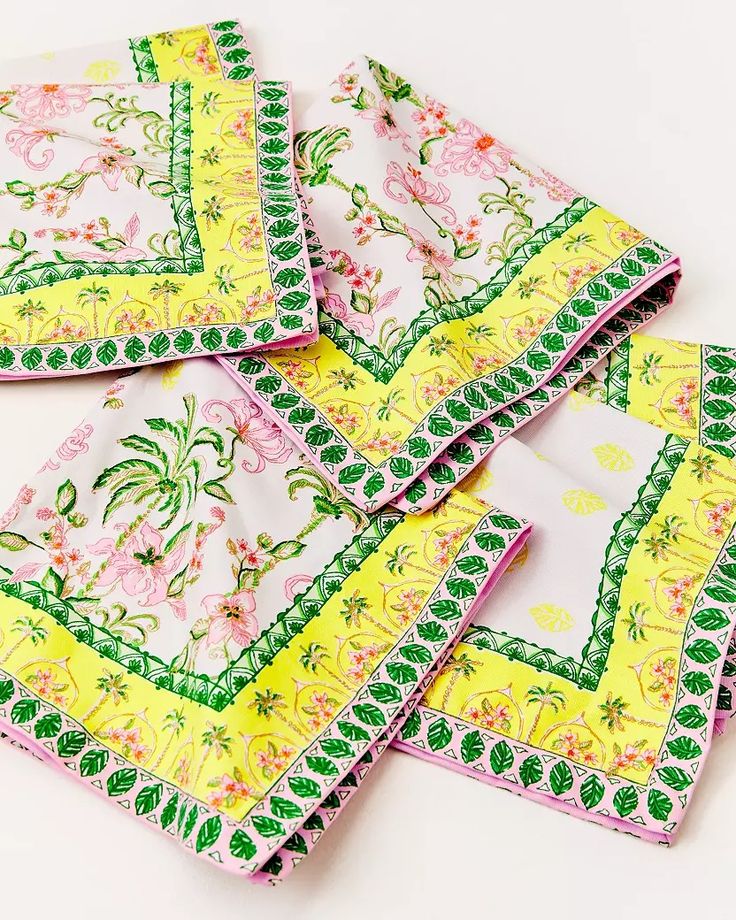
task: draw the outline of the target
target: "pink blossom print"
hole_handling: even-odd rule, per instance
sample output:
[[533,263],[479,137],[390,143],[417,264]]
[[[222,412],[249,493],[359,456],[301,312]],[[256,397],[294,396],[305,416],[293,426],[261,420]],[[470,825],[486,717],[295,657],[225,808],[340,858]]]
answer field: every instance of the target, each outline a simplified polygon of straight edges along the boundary
[[15,95],[16,106],[21,115],[31,121],[38,121],[68,116],[74,112],[80,112],[84,109],[92,91],[92,87],[79,85],[42,84],[40,85],[13,85],[12,89]]
[[[142,605],[151,606],[164,602],[167,597],[169,579],[178,571],[185,551],[185,544],[182,540],[168,554],[164,552],[164,535],[146,522],[119,547],[114,539],[106,536],[88,547],[90,554],[106,557],[108,563],[96,580],[100,587],[111,586],[119,582],[122,589],[129,597],[139,598]],[[119,525],[123,530],[125,525]]]
[[258,636],[259,624],[254,612],[256,608],[254,593],[250,590],[244,590],[228,596],[217,594],[207,595],[202,602],[209,619],[208,624],[207,645],[219,644],[231,640],[244,648]]
[[457,124],[455,133],[449,136],[443,145],[440,164],[434,169],[438,175],[445,176],[450,172],[479,177],[488,180],[495,178],[498,174],[507,172],[513,154],[511,150],[490,134],[485,133],[473,123],[462,118]]

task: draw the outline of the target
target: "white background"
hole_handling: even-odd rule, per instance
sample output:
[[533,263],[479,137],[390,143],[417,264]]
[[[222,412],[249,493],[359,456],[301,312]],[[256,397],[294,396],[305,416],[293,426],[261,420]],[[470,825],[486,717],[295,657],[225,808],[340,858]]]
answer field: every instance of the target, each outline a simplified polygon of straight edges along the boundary
[[[544,0],[352,0],[262,0],[249,4],[233,0],[124,0],[118,3],[95,0],[5,0],[1,13],[0,58],[14,57],[226,18],[242,19],[262,76],[293,81],[300,112],[356,53],[368,52],[667,245],[682,257],[686,274],[673,310],[652,327],[656,334],[736,345],[734,271],[736,260],[736,119],[732,4],[723,2]],[[60,774],[8,748],[0,750],[0,910],[3,917],[99,918],[318,918],[417,917],[569,918],[734,917],[736,907],[726,901],[734,874],[736,818],[736,724],[729,735],[716,741],[678,843],[669,850],[585,823],[401,754],[389,752],[312,855],[277,890],[260,889],[193,858]],[[109,375],[0,384],[0,505],[5,508],[24,481],[78,421]]]

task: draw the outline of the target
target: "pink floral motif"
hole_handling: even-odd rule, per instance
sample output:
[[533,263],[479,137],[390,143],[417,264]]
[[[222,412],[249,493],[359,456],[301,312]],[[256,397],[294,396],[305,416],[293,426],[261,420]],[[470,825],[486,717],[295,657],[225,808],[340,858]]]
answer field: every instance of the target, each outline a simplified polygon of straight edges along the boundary
[[134,158],[111,147],[86,158],[79,167],[79,173],[99,174],[108,189],[113,192],[117,191],[120,179],[127,168],[135,165]]
[[[74,258],[92,261],[119,263],[139,259],[146,257],[146,251],[135,246],[133,244],[140,231],[140,219],[135,212],[127,222],[120,236],[115,238],[107,237],[104,246],[91,250],[82,251],[74,254]],[[93,240],[98,239],[102,236],[92,222],[86,225],[86,234],[83,238]],[[109,184],[103,173],[103,179],[110,188]]]
[[651,664],[649,670],[653,681],[648,689],[659,694],[659,704],[664,707],[668,707],[673,703],[677,676],[675,659],[671,657],[657,659],[655,663]]
[[436,552],[433,561],[434,566],[442,568],[446,568],[450,563],[456,552],[460,541],[465,534],[466,530],[462,527],[457,527],[438,537],[434,538],[434,547]]
[[383,188],[386,195],[393,200],[406,204],[413,201],[419,204],[436,206],[446,212],[445,223],[454,224],[457,218],[455,212],[447,203],[450,198],[450,190],[442,183],[435,184],[424,179],[420,171],[409,164],[405,170],[401,168],[397,162],[393,161],[388,164],[387,171],[387,176],[383,184]]
[[[56,451],[56,457],[61,461],[70,461],[78,455],[87,453],[89,450],[89,446],[88,442],[93,432],[92,425],[85,423],[72,431]],[[42,468],[42,471],[54,471],[60,469],[60,463],[51,457]]]
[[119,748],[125,757],[135,763],[144,763],[150,755],[150,748],[141,742],[141,728],[128,723],[124,726],[118,726],[98,732],[99,737],[107,740],[113,745]]
[[709,536],[719,539],[725,536],[730,529],[731,524],[728,518],[734,510],[734,503],[731,498],[720,502],[710,509],[706,510],[705,515],[709,525],[707,532]]
[[402,443],[397,433],[381,432],[376,432],[375,435],[367,440],[364,445],[365,449],[376,451],[385,456],[394,455],[401,451]]
[[286,439],[280,427],[265,416],[262,409],[256,404],[246,399],[236,399],[229,403],[221,400],[210,400],[204,404],[202,411],[205,419],[210,422],[222,422],[224,417],[222,410],[229,412],[233,420],[233,426],[227,429],[237,435],[238,439],[251,450],[254,456],[243,460],[241,464],[243,470],[250,473],[260,473],[265,469],[266,463],[285,463],[293,449]]
[[438,276],[446,282],[450,282],[450,268],[454,265],[454,260],[451,256],[428,239],[416,229],[407,227],[408,236],[413,244],[406,256],[408,261],[421,261],[429,268],[436,272]]
[[439,176],[446,176],[450,172],[474,176],[478,175],[483,179],[493,179],[496,175],[508,171],[513,152],[494,137],[481,131],[479,127],[464,118],[457,122],[455,133],[450,135],[443,145],[440,164],[434,169]]
[[9,524],[18,516],[22,507],[30,504],[36,492],[36,490],[24,484],[12,504],[0,519],[0,529],[6,529]]
[[325,310],[336,319],[340,320],[347,329],[362,335],[371,335],[375,329],[374,313],[364,313],[351,309],[345,302],[339,294],[325,290],[324,303]]
[[568,294],[575,292],[583,283],[593,277],[601,270],[602,266],[597,262],[593,260],[588,260],[587,262],[573,266],[563,274],[565,278],[565,289]]
[[240,771],[236,767],[235,776],[225,773],[208,781],[207,785],[215,788],[208,795],[207,800],[210,805],[216,808],[233,808],[241,801],[255,797],[256,793],[242,778]]
[[553,750],[557,751],[563,756],[575,761],[584,763],[591,766],[597,764],[598,758],[596,754],[592,751],[592,740],[587,740],[583,741],[580,737],[578,732],[571,729],[567,729],[559,734],[552,742],[551,746]]
[[244,142],[250,141],[252,128],[252,111],[244,109],[237,112],[235,119],[230,125],[230,129],[235,136],[240,140]]
[[542,176],[536,176],[530,173],[528,175],[530,187],[541,186],[546,190],[548,198],[552,201],[570,203],[578,193],[575,190],[560,179],[545,169],[541,169]]
[[446,378],[438,372],[431,381],[422,385],[420,390],[422,398],[429,403],[434,403],[450,395],[460,385],[460,379],[456,376],[452,374],[448,374]]
[[67,684],[58,681],[50,669],[37,668],[35,672],[28,676],[27,680],[37,694],[41,697],[48,700],[57,706],[63,706],[66,702],[66,698],[62,692],[68,688]]
[[350,661],[350,666],[346,672],[348,676],[357,683],[364,681],[369,675],[375,667],[382,652],[382,647],[372,642],[364,646],[348,650],[348,657]]
[[24,125],[18,128],[8,131],[5,140],[11,153],[22,158],[26,166],[34,170],[44,170],[53,160],[55,152],[49,147],[39,151],[40,159],[34,159],[33,154],[36,147],[45,142],[52,142],[57,135],[49,129],[43,128],[35,128],[30,125]]
[[624,750],[614,748],[615,754],[612,761],[611,770],[616,770],[621,771],[629,769],[640,770],[647,770],[652,768],[656,762],[657,758],[657,752],[653,749],[645,749],[646,742],[641,741],[634,744],[627,744]]
[[377,105],[358,112],[360,117],[372,122],[376,137],[391,140],[400,138],[404,138],[408,136],[396,123],[391,109],[386,100],[382,99],[378,101]]
[[212,52],[208,43],[203,41],[196,47],[193,57],[193,62],[202,69],[205,74],[210,75],[218,72],[218,65],[216,56]]
[[465,714],[469,720],[489,730],[508,732],[511,726],[509,705],[503,704],[492,706],[485,698],[480,708],[476,706],[471,706],[466,709]]
[[670,606],[669,611],[672,616],[680,620],[686,619],[689,607],[692,601],[691,591],[695,584],[695,577],[688,575],[676,580],[670,585],[664,589],[664,593],[670,602]]
[[[100,587],[108,587],[119,581],[123,590],[129,597],[141,598],[142,605],[151,606],[167,601],[168,580],[178,571],[185,549],[185,544],[182,540],[166,556],[163,552],[164,536],[146,522],[119,547],[113,538],[105,537],[88,547],[89,553],[106,557],[108,563],[98,576],[97,583]],[[182,615],[180,608],[174,607],[175,614]],[[117,525],[121,530],[125,531],[125,525]]]
[[91,86],[51,84],[39,85],[13,85],[12,89],[16,96],[16,103],[18,110],[22,116],[32,121],[46,120],[59,117],[65,117],[74,112],[81,112],[85,107],[92,90]]
[[312,732],[317,733],[332,721],[337,710],[337,700],[329,696],[326,691],[319,692],[315,691],[311,694],[309,704],[303,707],[304,711],[309,717],[307,721],[307,726]]
[[202,602],[209,618],[209,624],[207,636],[207,646],[232,640],[244,648],[257,637],[259,629],[258,621],[254,613],[256,606],[255,597],[253,591],[246,589],[228,596],[215,594],[205,596]]
[[268,742],[266,750],[261,750],[256,752],[256,764],[267,779],[279,774],[288,766],[291,759],[296,752],[294,748],[288,745],[283,745],[279,748],[272,742]]
[[680,421],[684,424],[691,425],[695,422],[694,407],[694,403],[696,402],[698,385],[695,378],[689,378],[681,381],[677,392],[669,401],[674,408]]

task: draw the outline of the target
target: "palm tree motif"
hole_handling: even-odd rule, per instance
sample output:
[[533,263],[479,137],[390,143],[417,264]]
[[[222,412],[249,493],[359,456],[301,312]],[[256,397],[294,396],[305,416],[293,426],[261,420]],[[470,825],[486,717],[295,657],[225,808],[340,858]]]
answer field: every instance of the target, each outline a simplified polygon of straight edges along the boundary
[[651,727],[661,728],[663,723],[640,719],[629,715],[624,711],[629,708],[629,703],[624,700],[620,695],[614,698],[612,692],[609,691],[605,702],[597,707],[602,713],[600,720],[609,730],[612,734],[616,731],[624,731],[625,727],[624,722],[643,725]]
[[164,281],[154,283],[149,290],[154,301],[162,298],[164,305],[164,314],[166,325],[170,324],[169,306],[171,297],[180,293],[182,289],[183,285],[177,282],[166,279]]
[[563,241],[563,248],[566,252],[576,254],[582,249],[587,249],[595,253],[608,262],[610,261],[611,256],[593,245],[595,238],[591,233],[585,232],[581,232],[576,234],[572,234],[566,237]]
[[394,639],[395,633],[374,617],[369,611],[369,603],[366,597],[361,596],[357,589],[349,598],[344,599],[342,603],[343,609],[342,614],[344,618],[346,625],[356,629],[360,629],[364,620],[370,623],[378,630]]
[[331,679],[335,681],[351,694],[353,692],[352,688],[344,679],[325,664],[324,660],[329,657],[326,647],[316,642],[312,642],[305,646],[301,647],[302,653],[299,659],[300,663],[306,670],[316,674],[319,668],[329,675]]
[[331,177],[332,165],[331,161],[337,153],[351,149],[350,129],[343,127],[325,126],[310,132],[300,132],[294,137],[295,166],[304,185],[315,186],[326,183]]
[[[204,492],[221,501],[232,503],[232,498],[225,488],[213,480],[202,484],[201,479],[205,466],[203,459],[195,454],[196,447],[212,447],[218,460],[222,458],[224,447],[222,436],[211,426],[194,427],[197,401],[192,393],[183,397],[187,417],[173,421],[162,418],[145,419],[145,423],[156,438],[134,434],[118,440],[122,446],[145,456],[122,460],[102,471],[93,484],[93,491],[106,487],[111,491],[103,517],[103,523],[119,508],[128,503],[139,505],[147,499],[151,500],[148,511],[134,526],[139,526],[154,507],[169,514],[161,528],[165,530],[183,507],[190,508],[201,487]],[[123,538],[127,539],[134,528],[132,524]]]
[[46,628],[41,625],[41,619],[34,620],[29,616],[21,616],[14,621],[10,631],[19,634],[19,638],[15,642],[7,651],[0,660],[0,664],[4,663],[29,639],[34,646],[44,643],[48,637],[48,632]]
[[627,627],[627,634],[629,639],[634,642],[642,641],[646,641],[645,629],[659,631],[679,635],[681,630],[670,627],[659,625],[654,625],[645,622],[645,618],[651,613],[651,609],[641,602],[636,602],[630,606],[628,615],[622,620]]
[[208,759],[213,752],[218,760],[226,754],[230,754],[233,739],[226,734],[227,726],[223,725],[218,726],[208,720],[206,727],[201,736],[200,742],[203,747],[203,753],[194,779],[192,783],[192,788],[196,787]]
[[15,309],[16,315],[18,319],[25,319],[27,322],[27,341],[30,343],[32,335],[34,320],[40,318],[47,313],[46,307],[39,301],[34,302],[30,299]]
[[379,400],[379,407],[376,412],[377,418],[382,421],[389,421],[394,413],[408,422],[413,425],[416,424],[416,420],[403,411],[398,408],[399,404],[405,400],[401,388],[392,388],[384,399]]
[[475,673],[476,667],[480,665],[480,662],[470,658],[466,652],[457,655],[453,655],[445,664],[441,669],[438,676],[442,676],[447,674],[451,675],[442,697],[441,709],[446,712],[450,697],[458,680],[462,677],[469,680],[471,676]]
[[[673,548],[673,544],[678,544],[681,536],[680,531],[685,522],[676,515],[669,515],[660,526],[657,532],[644,539],[643,543],[646,553],[655,561],[667,562],[673,556],[691,564],[695,561],[699,563],[705,561],[699,556],[695,555],[689,556],[682,553]],[[703,547],[707,550],[711,549],[709,545],[694,538],[686,537],[689,541]]]
[[557,308],[561,305],[559,301],[551,295],[543,290],[542,287],[545,283],[546,279],[541,275],[532,275],[526,280],[519,282],[517,292],[521,300],[530,300],[536,295],[545,299],[553,303]]
[[715,466],[715,460],[714,456],[707,452],[699,451],[697,457],[689,461],[692,467],[691,473],[699,484],[712,482],[712,478],[711,474],[714,470]]
[[340,388],[346,392],[356,389],[357,384],[362,382],[356,372],[340,368],[339,369],[328,371],[327,376],[330,382],[326,384],[313,394],[312,399],[315,400],[322,396],[326,393],[335,388]]
[[91,306],[93,313],[93,323],[95,336],[99,335],[99,329],[97,313],[97,307],[98,303],[106,304],[110,296],[110,289],[104,286],[99,285],[93,281],[90,286],[83,288],[77,296],[77,303],[83,306]]
[[711,550],[710,544],[691,536],[682,530],[687,523],[682,517],[673,514],[665,517],[661,530],[664,537],[675,544],[679,543],[680,538],[696,545],[700,546],[709,551]]
[[299,542],[329,518],[338,519],[345,515],[351,523],[356,532],[368,524],[368,517],[354,505],[320,473],[313,467],[304,465],[287,471],[285,476],[289,481],[287,491],[290,499],[295,501],[300,490],[311,489],[316,493],[313,497],[313,509],[309,520],[294,539]]
[[98,714],[109,700],[117,707],[123,701],[128,699],[128,686],[125,682],[123,673],[115,674],[103,668],[103,674],[96,682],[96,687],[101,692],[95,703],[80,720],[84,723],[88,723]]
[[643,355],[642,362],[639,372],[639,381],[646,385],[651,385],[659,381],[659,372],[661,368],[661,363],[663,355],[652,352],[648,352]]
[[526,697],[528,704],[537,704],[538,708],[526,739],[527,743],[529,743],[538,726],[542,714],[548,706],[556,713],[565,708],[566,704],[566,698],[563,692],[554,688],[550,681],[546,686],[534,685],[530,687],[527,691]]
[[386,553],[386,567],[390,574],[395,575],[403,575],[406,568],[425,574],[435,582],[437,579],[437,572],[422,566],[413,561],[412,558],[417,556],[417,551],[412,548],[410,544],[401,544],[391,551]]
[[159,768],[165,759],[174,740],[178,738],[185,727],[186,719],[182,709],[174,709],[165,714],[161,730],[166,732],[168,737],[166,742],[155,762],[151,768],[154,771]]
[[269,721],[273,716],[298,736],[305,740],[309,740],[299,726],[282,711],[288,708],[283,694],[269,689],[262,692],[256,691],[254,700],[249,704],[248,708],[256,710],[258,715]]

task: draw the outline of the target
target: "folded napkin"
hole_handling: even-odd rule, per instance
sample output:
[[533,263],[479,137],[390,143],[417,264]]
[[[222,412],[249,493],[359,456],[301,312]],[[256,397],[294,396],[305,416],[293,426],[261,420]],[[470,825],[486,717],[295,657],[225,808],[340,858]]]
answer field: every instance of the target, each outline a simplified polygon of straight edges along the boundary
[[708,753],[719,697],[719,684],[736,613],[736,536],[736,473],[729,459],[573,393],[515,437],[507,439],[465,483],[471,494],[529,516],[536,524],[532,538],[484,606],[418,708],[405,722],[400,748],[578,816],[655,841],[669,842],[679,827]]
[[231,870],[261,880],[284,876],[322,834],[371,762],[378,758],[476,608],[528,534],[528,524],[459,492],[427,516],[409,516],[392,509],[368,515],[348,502],[297,450],[214,361],[199,359],[142,370],[113,384],[0,520],[0,727],[11,739],[201,855]]
[[[580,391],[611,406],[673,433],[691,439],[729,458],[736,457],[736,349],[659,338],[637,334],[620,344],[603,363],[599,365],[577,385]],[[716,724],[718,732],[725,729],[727,719],[736,714],[736,636],[732,636],[728,657],[724,665]],[[704,468],[703,477],[707,482],[708,470]]]
[[678,260],[662,246],[512,151],[508,146],[375,61],[363,57],[340,74],[328,96],[307,112],[296,140],[296,165],[311,196],[310,209],[330,254],[318,343],[306,349],[229,362],[252,394],[313,460],[331,481],[362,508],[376,508],[397,497],[444,450],[478,422],[529,395],[552,378],[597,331],[653,285],[676,272]]
[[[312,341],[316,334],[315,301],[309,266],[309,245],[301,210],[300,190],[293,171],[289,86],[282,83],[224,82],[222,76],[243,78],[253,72],[239,29],[227,30],[231,22],[132,40],[125,60],[126,43],[118,43],[115,64],[108,47],[67,55],[66,72],[93,58],[82,73],[88,77],[104,72],[129,78],[133,66],[146,79],[189,77],[190,83],[121,84],[11,83],[0,97],[0,116],[6,120],[5,146],[0,151],[0,212],[9,228],[7,242],[0,245],[0,375],[13,378],[79,373],[200,354],[245,351],[287,341],[295,344]],[[40,75],[48,61],[20,62],[7,70]]]

